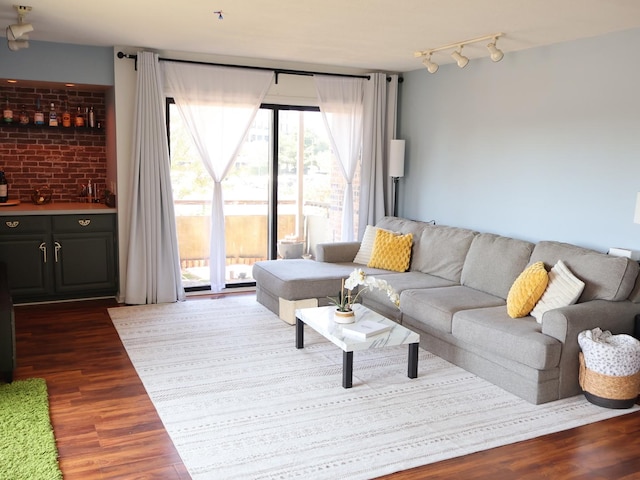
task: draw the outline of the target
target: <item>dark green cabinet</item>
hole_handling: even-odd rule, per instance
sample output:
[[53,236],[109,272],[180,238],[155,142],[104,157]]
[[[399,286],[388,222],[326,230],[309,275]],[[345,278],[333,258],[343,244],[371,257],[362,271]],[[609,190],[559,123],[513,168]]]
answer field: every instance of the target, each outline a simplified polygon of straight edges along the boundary
[[15,322],[13,306],[7,283],[6,274],[6,265],[0,262],[0,373],[2,376],[0,379],[10,383],[13,379],[13,373],[16,366]]
[[1,217],[0,232],[0,261],[6,262],[10,289],[15,302],[50,300],[114,295],[117,291],[116,224],[115,214],[110,214],[5,216]]

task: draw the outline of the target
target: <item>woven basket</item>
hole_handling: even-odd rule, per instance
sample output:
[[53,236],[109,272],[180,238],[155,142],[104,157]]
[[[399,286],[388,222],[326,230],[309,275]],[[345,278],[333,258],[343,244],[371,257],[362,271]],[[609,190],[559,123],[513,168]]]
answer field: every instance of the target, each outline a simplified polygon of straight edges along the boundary
[[611,376],[598,373],[591,370],[586,367],[583,353],[579,352],[580,367],[579,374],[579,383],[587,398],[590,402],[603,407],[610,408],[631,408],[636,401],[640,392],[640,370],[633,375],[623,376]]

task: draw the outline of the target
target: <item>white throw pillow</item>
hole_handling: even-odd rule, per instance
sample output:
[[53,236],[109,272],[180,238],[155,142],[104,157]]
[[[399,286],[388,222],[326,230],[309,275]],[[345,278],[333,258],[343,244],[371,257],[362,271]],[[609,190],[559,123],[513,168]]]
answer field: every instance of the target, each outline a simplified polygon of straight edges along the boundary
[[372,253],[378,228],[374,226],[367,225],[365,230],[361,244],[359,250],[354,258],[353,263],[365,265],[369,263]]
[[547,288],[530,314],[536,318],[537,323],[542,323],[542,316],[547,311],[576,303],[585,287],[585,283],[575,277],[562,260],[559,260],[549,273],[549,280]]

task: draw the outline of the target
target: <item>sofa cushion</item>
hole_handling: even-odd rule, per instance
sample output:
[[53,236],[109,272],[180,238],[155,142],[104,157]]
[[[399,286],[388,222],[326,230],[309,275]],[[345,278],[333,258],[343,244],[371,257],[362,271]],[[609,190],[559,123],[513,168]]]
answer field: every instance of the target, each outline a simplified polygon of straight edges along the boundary
[[[363,268],[361,266],[350,263],[342,264],[319,262],[300,259],[290,259],[286,260],[272,260],[256,262],[253,267],[252,273],[254,278],[261,289],[265,290],[275,297],[280,297],[287,300],[298,300],[310,298],[325,298],[329,296],[335,296],[339,293],[343,279],[347,278],[355,268]],[[383,270],[371,269],[366,268],[362,269],[368,274],[387,273]]]
[[498,235],[486,233],[480,233],[474,237],[463,266],[460,284],[506,299],[509,291],[515,280],[528,264],[534,245],[526,241],[504,237]]
[[[391,273],[388,272],[380,274],[373,275],[377,279],[385,280],[399,295],[402,291],[409,289],[428,289],[438,287],[455,286],[457,284],[449,280],[444,279],[440,277],[418,272]],[[370,290],[362,294],[369,298],[376,298],[383,302],[387,302],[388,298],[385,292],[377,290]]]
[[378,268],[401,272],[405,272],[408,269],[410,260],[413,234],[409,233],[404,235],[400,234],[396,234],[383,229],[377,229],[374,245],[370,260],[368,264],[369,267]]
[[[439,277],[418,272],[406,272],[404,273],[388,273],[375,275],[376,279],[385,280],[399,295],[403,291],[409,289],[443,287],[457,285],[453,282]],[[398,309],[390,302],[386,292],[378,290],[370,290],[363,293],[361,297],[363,304],[384,315],[390,318],[399,319],[400,313]],[[405,308],[401,304],[401,309]]]
[[451,322],[454,314],[461,310],[505,305],[504,299],[470,288],[457,285],[446,287],[423,289],[412,289],[403,291],[400,295],[400,304],[403,315],[407,315],[418,321],[447,333],[451,333]]
[[506,307],[498,307],[466,310],[457,312],[453,317],[452,326],[452,334],[458,339],[481,348],[487,351],[539,370],[551,369],[558,366],[562,349],[562,343],[558,340],[541,332],[541,326],[531,317],[525,317],[516,322],[507,314]]
[[411,256],[411,263],[413,262],[414,254],[421,250],[420,241],[423,230],[427,227],[434,225],[430,222],[424,222],[411,220],[390,216],[386,216],[376,223],[376,227],[402,234],[406,234],[411,233],[413,236],[413,242]]
[[514,318],[518,318],[526,316],[532,311],[545,291],[549,281],[549,276],[546,270],[543,262],[536,262],[525,269],[518,277],[509,291],[507,298],[507,312],[510,317]]
[[541,241],[535,247],[531,257],[532,262],[543,261],[548,269],[556,264],[558,260],[562,260],[574,275],[585,282],[585,287],[578,301],[579,303],[597,299],[619,301],[626,299],[630,294],[634,286],[639,270],[638,263],[628,258],[611,256],[588,249],[565,243],[552,241]]
[[438,225],[425,225],[418,239],[415,238],[410,270],[436,275],[459,284],[464,262],[472,241],[477,232],[461,228]]
[[549,310],[566,306],[576,303],[586,285],[571,273],[562,260],[559,260],[549,273],[549,283],[543,295],[531,313],[538,323],[542,323],[542,318],[545,312]]

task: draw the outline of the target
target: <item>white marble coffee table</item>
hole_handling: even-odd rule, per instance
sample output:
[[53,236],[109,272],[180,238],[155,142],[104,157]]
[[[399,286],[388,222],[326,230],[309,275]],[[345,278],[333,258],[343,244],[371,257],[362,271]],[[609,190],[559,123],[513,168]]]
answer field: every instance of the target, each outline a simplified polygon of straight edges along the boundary
[[418,350],[420,335],[377,313],[357,303],[354,307],[356,321],[369,320],[392,325],[391,330],[376,335],[364,340],[360,340],[344,335],[343,330],[344,325],[334,322],[334,316],[335,306],[296,309],[296,348],[300,349],[304,348],[304,324],[308,325],[343,351],[343,388],[352,388],[353,366],[353,352],[356,351],[408,344],[409,348],[408,365],[408,378],[417,378]]

